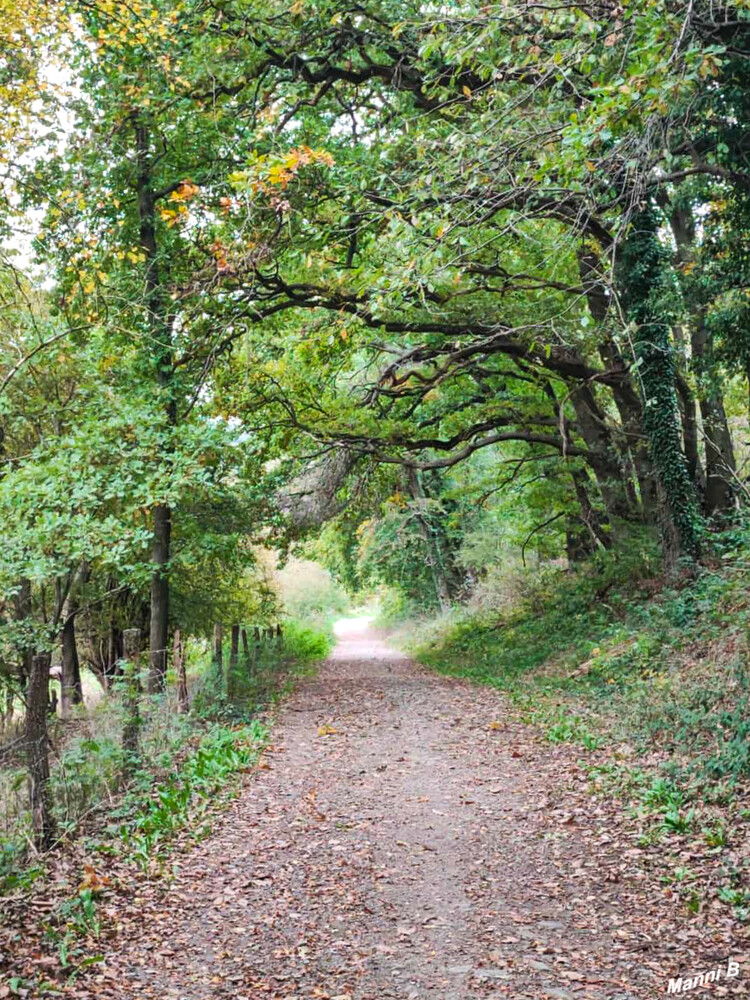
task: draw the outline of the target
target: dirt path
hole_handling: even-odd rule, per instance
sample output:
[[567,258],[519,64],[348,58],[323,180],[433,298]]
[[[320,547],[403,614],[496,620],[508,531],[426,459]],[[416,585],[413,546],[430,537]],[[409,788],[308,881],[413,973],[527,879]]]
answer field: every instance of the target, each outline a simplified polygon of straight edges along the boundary
[[[95,991],[122,1000],[207,1000],[276,998],[356,1000],[502,998],[543,1000],[631,1000],[661,995],[679,967],[669,961],[672,909],[658,889],[646,892],[629,859],[610,845],[606,818],[580,805],[549,746],[539,745],[525,727],[503,720],[502,700],[491,691],[429,674],[393,652],[356,622],[348,622],[335,653],[314,680],[305,681],[280,715],[267,768],[254,775],[211,839],[179,860],[178,870],[143,934],[124,942]],[[693,950],[698,971],[727,957],[720,943],[704,942]]]

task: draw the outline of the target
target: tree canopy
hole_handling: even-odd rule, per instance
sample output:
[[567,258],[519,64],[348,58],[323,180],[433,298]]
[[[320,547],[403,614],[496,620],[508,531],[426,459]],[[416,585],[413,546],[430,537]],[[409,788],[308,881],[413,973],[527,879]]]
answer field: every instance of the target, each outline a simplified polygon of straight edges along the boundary
[[288,545],[309,537],[349,587],[390,580],[446,606],[471,585],[470,551],[478,524],[519,553],[577,560],[643,533],[659,538],[668,569],[709,552],[712,528],[736,516],[746,497],[738,422],[746,421],[747,339],[747,77],[750,5],[653,0],[425,5],[403,0],[358,3],[258,0],[68,0],[55,5],[9,4],[1,47],[6,166],[0,510],[9,540],[1,559],[5,672],[24,677],[30,650],[54,647],[59,631],[83,603],[96,607],[101,631],[122,598],[148,623],[152,688],[163,686],[172,629],[207,630],[233,588],[254,565],[257,544]]

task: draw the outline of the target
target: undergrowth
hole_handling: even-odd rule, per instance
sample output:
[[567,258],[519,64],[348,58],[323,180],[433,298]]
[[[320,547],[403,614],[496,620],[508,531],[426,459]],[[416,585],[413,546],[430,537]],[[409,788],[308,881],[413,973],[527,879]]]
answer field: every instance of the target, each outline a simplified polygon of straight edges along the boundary
[[[246,661],[241,655],[234,667],[229,664],[229,649],[225,647],[221,673],[210,661],[207,644],[191,649],[192,702],[189,715],[178,715],[173,694],[144,698],[143,712],[145,719],[138,766],[124,784],[120,739],[122,712],[116,693],[96,708],[92,728],[98,735],[73,738],[65,747],[52,772],[51,787],[61,838],[71,838],[77,833],[87,859],[82,880],[73,894],[63,895],[44,923],[46,945],[55,952],[60,972],[71,981],[103,957],[98,952],[101,930],[100,897],[108,891],[109,879],[100,873],[116,862],[148,870],[150,876],[163,870],[177,836],[200,841],[210,835],[215,812],[238,792],[240,775],[252,768],[267,740],[268,728],[259,715],[287,692],[297,677],[328,653],[334,640],[330,621],[319,616],[305,624],[286,622],[282,638],[268,641]],[[20,809],[10,832],[0,836],[0,893],[18,896],[28,892],[51,872],[44,857],[29,857],[26,853],[28,818]],[[60,984],[22,981],[10,981],[12,991],[33,990],[40,996],[57,990]],[[16,780],[22,796],[22,774]]]
[[[142,696],[141,712],[143,719],[139,765],[127,782],[123,779],[122,730],[122,705],[116,689],[75,725],[82,735],[71,735],[60,746],[53,759],[50,788],[60,840],[115,828],[135,860],[144,863],[192,811],[207,786],[215,790],[244,764],[242,757],[250,732],[258,742],[258,715],[284,695],[299,675],[327,654],[333,642],[330,622],[316,618],[309,624],[287,621],[281,640],[269,640],[247,661],[241,655],[235,668],[230,668],[228,647],[224,651],[224,668],[220,674],[210,660],[208,645],[195,643],[189,651],[191,706],[188,715],[179,715],[172,683],[166,695]],[[27,888],[44,869],[44,861],[28,855],[30,823],[27,806],[25,772],[21,763],[0,775],[3,826],[0,830],[0,893]],[[110,834],[101,841],[100,850],[114,850]]]

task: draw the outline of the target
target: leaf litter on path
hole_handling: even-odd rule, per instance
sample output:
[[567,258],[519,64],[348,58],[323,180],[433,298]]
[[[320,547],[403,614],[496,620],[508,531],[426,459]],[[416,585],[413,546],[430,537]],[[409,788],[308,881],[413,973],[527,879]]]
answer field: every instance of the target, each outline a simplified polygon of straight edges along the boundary
[[[690,917],[653,874],[652,853],[635,846],[634,827],[617,804],[591,799],[586,775],[570,748],[541,742],[533,729],[513,720],[498,693],[460,680],[437,677],[388,649],[375,636],[362,634],[340,645],[315,678],[305,680],[282,710],[261,767],[246,777],[241,796],[216,822],[211,837],[174,855],[169,876],[109,886],[96,871],[86,875],[105,889],[106,927],[99,947],[105,960],[62,988],[71,997],[107,1000],[422,1000],[541,1000],[646,1000],[664,993],[669,978],[710,969],[748,951],[745,933],[721,911]],[[714,990],[716,995],[745,995],[743,976]],[[317,717],[336,721],[312,726],[306,707],[314,703]]]

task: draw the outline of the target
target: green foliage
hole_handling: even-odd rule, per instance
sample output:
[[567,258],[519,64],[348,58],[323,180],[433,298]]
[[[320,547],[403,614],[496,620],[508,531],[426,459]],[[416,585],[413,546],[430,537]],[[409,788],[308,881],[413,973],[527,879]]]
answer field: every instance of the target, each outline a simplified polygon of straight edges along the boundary
[[[350,599],[332,574],[316,563],[303,559],[292,557],[276,574],[286,613],[291,617],[292,621],[318,620],[345,614],[349,607]],[[317,544],[312,552],[317,552]]]
[[289,690],[296,676],[327,656],[334,642],[331,619],[324,617],[316,617],[303,622],[293,619],[284,620],[281,637],[263,637],[260,646],[256,646],[251,630],[250,638],[251,648],[249,661],[241,648],[236,668],[230,666],[228,641],[224,643],[222,668],[221,673],[210,659],[207,649],[202,650],[202,677],[191,704],[191,713],[194,718],[202,720],[221,720],[225,722],[249,719]]
[[333,636],[330,621],[312,626],[296,620],[288,620],[284,626],[282,653],[282,657],[304,664],[308,664],[324,659],[329,653],[333,645]]
[[745,889],[741,889],[724,886],[718,890],[718,895],[721,901],[726,903],[733,907],[735,917],[740,921],[744,923],[750,922],[750,891]]
[[81,888],[77,895],[61,904],[56,910],[53,918],[47,925],[46,936],[57,948],[60,964],[63,969],[75,967],[78,972],[87,966],[102,960],[102,955],[86,956],[87,943],[99,939],[101,931],[101,924],[97,909],[96,896],[92,888]]
[[[646,548],[637,559],[631,547],[626,556],[607,555],[571,573],[557,570],[533,571],[517,578],[514,599],[500,607],[459,614],[418,631],[410,647],[421,661],[444,672],[468,676],[507,691],[532,720],[542,725],[549,739],[583,742],[594,721],[597,741],[605,734],[669,754],[676,770],[638,793],[638,800],[647,808],[663,807],[679,827],[687,789],[698,782],[707,798],[723,795],[750,773],[748,746],[750,712],[744,656],[735,651],[743,648],[748,614],[746,599],[748,576],[744,560],[736,563],[733,554],[738,541],[735,529],[724,537],[729,546],[723,569],[705,571],[674,589],[664,588],[654,597],[651,589],[654,564]],[[697,670],[691,658],[723,642],[733,652],[714,664],[709,659]]]
[[[631,544],[613,555],[605,554],[569,574],[555,567],[520,572],[514,577],[515,599],[510,605],[496,610],[490,607],[475,613],[464,613],[448,623],[446,631],[427,641],[418,641],[413,650],[420,660],[448,671],[453,670],[500,687],[511,688],[532,670],[554,656],[564,655],[572,662],[596,651],[599,639],[618,632],[618,609],[638,595],[638,581],[651,575],[657,564],[653,549],[646,538],[639,544]],[[552,678],[538,682],[553,687],[559,682]],[[591,681],[597,685],[607,681],[599,676]]]
[[175,835],[188,824],[197,827],[215,806],[216,795],[224,790],[231,777],[249,768],[254,762],[266,739],[267,731],[260,722],[256,721],[237,728],[212,727],[180,762],[179,772],[167,781],[153,785],[149,774],[136,775],[133,788],[124,798],[119,811],[123,816],[115,828],[122,843],[122,849],[137,863],[145,867],[164,852]]

